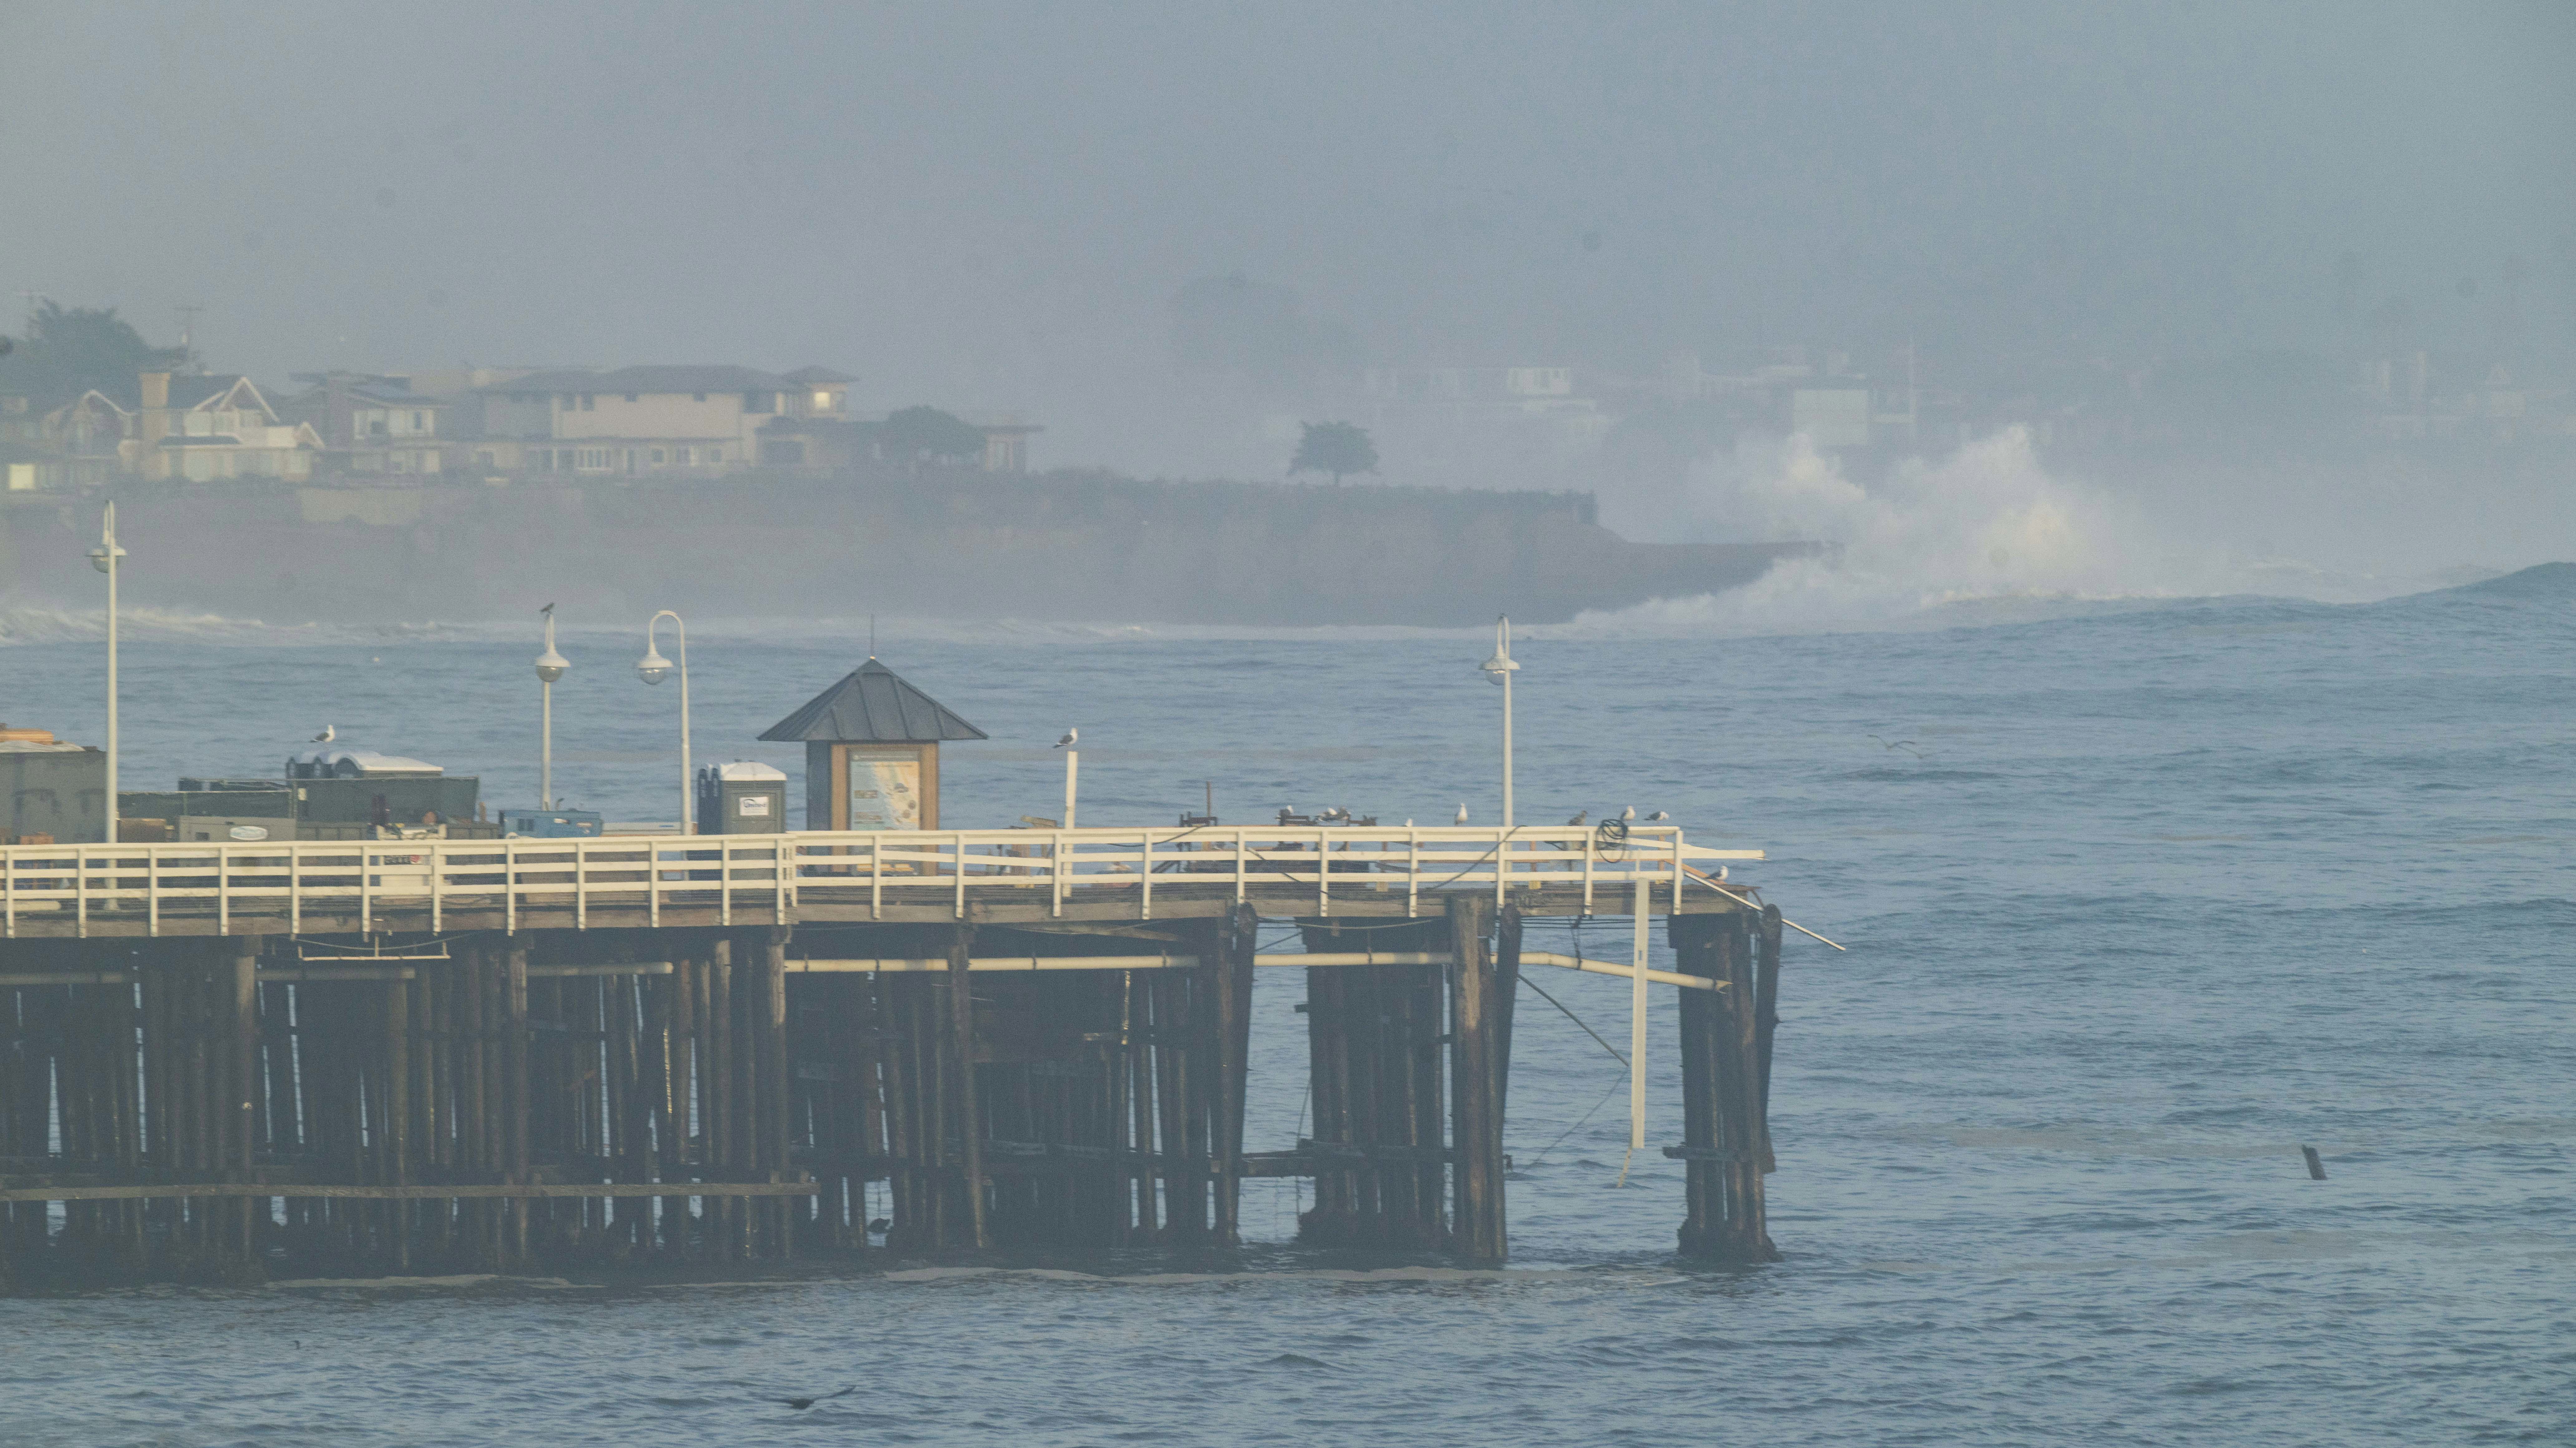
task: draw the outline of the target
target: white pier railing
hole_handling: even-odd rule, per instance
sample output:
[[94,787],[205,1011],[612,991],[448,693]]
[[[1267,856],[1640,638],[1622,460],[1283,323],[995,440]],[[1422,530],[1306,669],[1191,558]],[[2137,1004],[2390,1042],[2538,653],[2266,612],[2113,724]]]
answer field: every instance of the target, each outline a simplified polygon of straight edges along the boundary
[[154,935],[184,919],[183,934],[231,933],[237,921],[302,931],[308,914],[336,929],[443,929],[451,912],[501,916],[504,928],[539,925],[659,925],[666,909],[729,923],[792,922],[802,901],[879,914],[888,904],[948,903],[961,919],[970,899],[1041,898],[1059,916],[1069,901],[1131,900],[1139,918],[1151,918],[1156,891],[1202,899],[1213,892],[1270,906],[1311,890],[1313,915],[1331,915],[1335,900],[1400,893],[1416,915],[1424,893],[1490,888],[1498,900],[1516,887],[1579,887],[1586,914],[1600,889],[1606,913],[1625,913],[1636,881],[1674,885],[1724,874],[1697,866],[1762,859],[1762,851],[1695,847],[1672,825],[1606,831],[1576,827],[1248,826],[603,837],[583,839],[387,839],[350,841],[23,845],[0,848],[0,936],[86,934],[93,923]]

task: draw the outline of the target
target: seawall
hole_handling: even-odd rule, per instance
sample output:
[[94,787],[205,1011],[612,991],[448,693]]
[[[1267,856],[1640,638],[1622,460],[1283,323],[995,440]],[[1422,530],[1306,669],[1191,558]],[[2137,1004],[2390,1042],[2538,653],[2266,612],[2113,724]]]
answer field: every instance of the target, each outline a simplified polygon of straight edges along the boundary
[[708,615],[1009,617],[1148,622],[1469,625],[1504,611],[1529,622],[1739,586],[1814,544],[1666,545],[1632,543],[1592,523],[1589,496],[1349,486],[1145,481],[1097,474],[1002,475],[932,472],[745,476],[719,481],[307,486],[259,482],[121,485],[81,496],[15,495],[0,499],[0,602],[80,605],[95,600],[98,582],[82,555],[96,540],[101,502],[117,500],[128,602],[279,622],[457,620],[517,615],[552,599],[591,613],[670,607]]

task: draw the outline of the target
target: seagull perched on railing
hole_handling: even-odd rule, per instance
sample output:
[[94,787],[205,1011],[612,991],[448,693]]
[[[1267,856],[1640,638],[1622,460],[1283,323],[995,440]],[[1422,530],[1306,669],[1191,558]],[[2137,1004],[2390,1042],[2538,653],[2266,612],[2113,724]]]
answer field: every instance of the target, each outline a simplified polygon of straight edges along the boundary
[[1058,749],[1065,749],[1075,747],[1078,742],[1078,728],[1069,728],[1061,738],[1052,747]]
[[1664,822],[1670,819],[1668,812],[1660,810],[1646,817],[1648,822]]
[[336,741],[336,731],[335,726],[325,724],[325,729],[313,737],[311,742],[319,744],[326,744]]
[[1633,805],[1625,807],[1621,816],[1623,821],[1633,821],[1638,817]]
[[1462,826],[1468,823],[1468,808],[1462,801],[1457,809],[1454,824]]
[[1567,821],[1567,826],[1578,827],[1584,825],[1588,818],[1588,808],[1578,812],[1578,814]]

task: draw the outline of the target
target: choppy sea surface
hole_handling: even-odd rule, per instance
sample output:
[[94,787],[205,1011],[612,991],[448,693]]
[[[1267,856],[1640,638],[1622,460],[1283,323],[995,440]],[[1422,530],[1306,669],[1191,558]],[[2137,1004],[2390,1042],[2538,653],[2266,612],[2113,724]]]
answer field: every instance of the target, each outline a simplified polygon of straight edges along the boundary
[[[1513,1267],[1474,1272],[1297,1250],[1293,1183],[1253,1184],[1240,1254],[905,1263],[817,1281],[608,1285],[518,1280],[133,1290],[0,1303],[0,1444],[946,1443],[2397,1444],[2576,1441],[2576,974],[2570,967],[2576,569],[2557,567],[2465,589],[2349,606],[2247,598],[2162,603],[1975,627],[1712,640],[1542,628],[1520,642],[1518,795],[1525,820],[1666,808],[1700,841],[1768,848],[1746,878],[1850,953],[1793,935],[1786,955],[1769,1190],[1781,1264],[1717,1271],[1677,1263],[1678,1164],[1641,1154],[1623,1187],[1621,1070],[1553,1008],[1523,1001],[1508,1136]],[[1256,635],[955,628],[889,630],[885,660],[993,736],[945,756],[948,822],[996,825],[1058,807],[1057,734],[1082,728],[1085,824],[1168,822],[1212,788],[1228,820],[1344,805],[1386,819],[1495,818],[1496,693],[1473,670],[1487,637],[1398,631]],[[165,788],[178,773],[266,774],[315,731],[481,775],[487,800],[534,802],[536,697],[529,640],[431,627],[369,634],[169,626],[125,646],[124,785]],[[673,818],[679,786],[677,692],[635,680],[636,631],[568,629],[556,707],[558,792],[622,819]],[[865,656],[865,626],[701,627],[691,655],[696,760],[799,758],[753,737]],[[97,739],[100,650],[81,638],[0,648],[0,717]],[[1291,1141],[1306,1083],[1294,971],[1259,981],[1250,1143]],[[1574,975],[1541,982],[1606,1036],[1625,1027],[1625,984]],[[1678,1139],[1678,1090],[1664,1021],[1650,1142]],[[799,1413],[779,1398],[856,1388]],[[2309,1180],[2300,1144],[2319,1148],[2331,1178]]]

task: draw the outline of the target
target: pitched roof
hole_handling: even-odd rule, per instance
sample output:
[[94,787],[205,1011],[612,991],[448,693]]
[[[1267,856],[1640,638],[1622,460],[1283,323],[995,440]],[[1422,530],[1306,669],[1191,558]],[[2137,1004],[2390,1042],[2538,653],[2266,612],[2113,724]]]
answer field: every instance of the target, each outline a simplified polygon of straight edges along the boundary
[[[192,408],[226,398],[236,389],[245,385],[248,379],[239,374],[175,374],[170,378],[168,386],[169,406],[173,408]],[[254,398],[259,395],[254,384],[249,388]],[[260,397],[260,406],[266,407],[265,399]]]
[[765,741],[914,742],[988,738],[986,734],[935,701],[873,658],[758,737]]
[[808,366],[783,374],[783,380],[792,383],[808,385],[825,384],[841,384],[854,382],[856,378],[819,366]]

